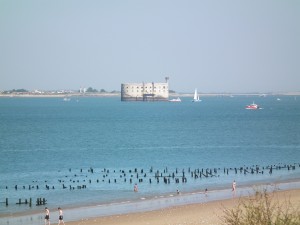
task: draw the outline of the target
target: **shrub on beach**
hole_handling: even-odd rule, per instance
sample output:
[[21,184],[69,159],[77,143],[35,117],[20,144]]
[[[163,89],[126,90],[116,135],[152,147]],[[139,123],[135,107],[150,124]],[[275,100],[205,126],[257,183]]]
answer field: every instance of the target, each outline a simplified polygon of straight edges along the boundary
[[268,193],[264,190],[265,191],[257,191],[255,195],[251,197],[242,199],[239,200],[238,206],[232,209],[224,209],[225,214],[221,219],[224,225],[300,225],[300,213],[299,208],[295,208],[290,201],[285,199],[282,203],[276,198],[276,192]]

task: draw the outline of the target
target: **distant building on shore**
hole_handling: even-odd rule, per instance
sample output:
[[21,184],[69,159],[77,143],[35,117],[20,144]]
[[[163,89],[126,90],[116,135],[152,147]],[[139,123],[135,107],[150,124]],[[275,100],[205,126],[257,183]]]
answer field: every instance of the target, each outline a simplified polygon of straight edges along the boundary
[[142,82],[144,83],[125,83],[121,84],[121,101],[168,101],[169,95],[169,87],[168,82],[169,78],[167,76],[165,79],[165,83],[153,83],[155,82],[148,83]]

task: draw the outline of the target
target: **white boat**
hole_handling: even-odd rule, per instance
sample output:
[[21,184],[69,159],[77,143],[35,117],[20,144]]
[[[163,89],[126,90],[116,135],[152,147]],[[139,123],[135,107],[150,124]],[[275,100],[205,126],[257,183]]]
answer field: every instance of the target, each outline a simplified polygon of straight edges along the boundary
[[193,101],[192,99],[193,102],[198,102],[202,101],[202,99],[201,101],[197,92],[197,89],[195,89]]
[[171,99],[170,98],[169,102],[181,102],[181,100],[178,96],[177,98]]
[[66,97],[62,100],[65,101],[70,101],[71,99]]

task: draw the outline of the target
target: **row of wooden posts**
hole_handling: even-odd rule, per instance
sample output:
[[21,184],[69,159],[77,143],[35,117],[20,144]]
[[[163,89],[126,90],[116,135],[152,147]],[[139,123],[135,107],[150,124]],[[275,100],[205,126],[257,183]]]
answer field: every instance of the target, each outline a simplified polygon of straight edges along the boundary
[[[37,198],[36,202],[36,206],[45,205],[47,204],[47,200],[44,198]],[[22,204],[26,204],[27,205],[28,203],[31,208],[32,204],[32,198],[29,198],[29,202],[26,198],[25,201],[22,202],[22,199],[18,199],[20,200],[15,204],[21,205]],[[5,203],[6,207],[7,206],[9,205],[8,198],[7,199],[6,197],[5,202],[1,202],[1,203]]]

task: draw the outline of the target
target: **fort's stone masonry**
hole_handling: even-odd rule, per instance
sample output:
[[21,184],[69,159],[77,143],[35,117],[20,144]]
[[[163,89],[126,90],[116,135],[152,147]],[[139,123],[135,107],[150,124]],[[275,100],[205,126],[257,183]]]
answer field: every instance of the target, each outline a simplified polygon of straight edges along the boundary
[[168,101],[169,95],[169,86],[166,78],[166,83],[153,83],[155,82],[147,83],[125,83],[121,84],[121,101]]

